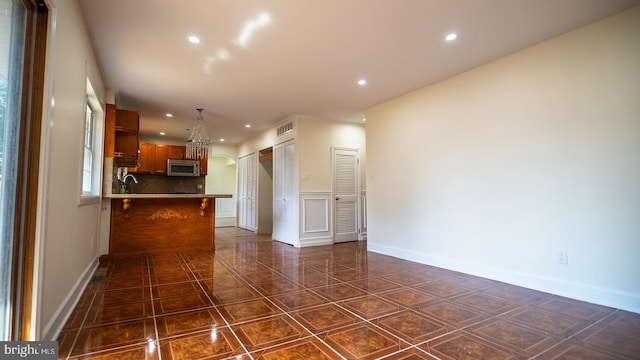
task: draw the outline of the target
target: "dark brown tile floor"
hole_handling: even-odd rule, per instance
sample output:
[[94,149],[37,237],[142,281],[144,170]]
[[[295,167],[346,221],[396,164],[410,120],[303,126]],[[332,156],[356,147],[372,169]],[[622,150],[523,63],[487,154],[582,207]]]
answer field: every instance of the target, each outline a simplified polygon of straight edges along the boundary
[[191,252],[112,259],[100,266],[58,339],[62,358],[79,359],[297,359],[529,359],[640,359],[640,315],[586,303],[368,252],[364,242],[298,249],[240,229],[217,228],[216,252]]

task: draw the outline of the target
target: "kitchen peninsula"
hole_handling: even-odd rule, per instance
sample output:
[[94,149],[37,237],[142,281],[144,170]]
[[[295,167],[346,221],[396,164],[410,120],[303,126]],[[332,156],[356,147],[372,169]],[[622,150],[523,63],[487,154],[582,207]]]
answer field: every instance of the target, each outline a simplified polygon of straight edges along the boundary
[[231,198],[229,194],[110,194],[111,202],[111,217],[109,255],[151,254],[171,251],[198,250],[214,250],[215,222],[215,198]]

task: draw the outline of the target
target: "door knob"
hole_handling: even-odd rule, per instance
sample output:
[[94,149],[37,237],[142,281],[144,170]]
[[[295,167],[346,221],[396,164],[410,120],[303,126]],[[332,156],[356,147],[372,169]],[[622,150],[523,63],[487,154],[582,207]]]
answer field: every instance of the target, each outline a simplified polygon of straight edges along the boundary
[[335,200],[339,200],[341,198],[337,197],[336,196]]

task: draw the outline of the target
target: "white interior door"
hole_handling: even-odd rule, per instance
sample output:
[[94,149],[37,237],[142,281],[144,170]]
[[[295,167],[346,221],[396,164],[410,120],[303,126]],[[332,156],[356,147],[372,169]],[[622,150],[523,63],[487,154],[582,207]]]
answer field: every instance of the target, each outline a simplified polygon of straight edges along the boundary
[[238,182],[239,186],[238,191],[238,205],[239,209],[238,214],[238,227],[253,231],[255,231],[256,218],[255,205],[256,190],[255,173],[255,154],[251,154],[238,159]]
[[359,161],[358,150],[350,149],[341,149],[333,148],[333,153],[334,201],[334,243],[358,240],[358,204],[359,182]]
[[247,228],[252,231],[256,231],[256,195],[257,191],[256,172],[256,157],[255,153],[247,156],[247,183],[248,187],[247,192],[247,202],[248,214],[246,224],[247,222]]
[[284,185],[282,169],[284,156],[284,152],[281,147],[275,146],[273,152],[273,220],[272,239],[274,240],[283,241],[284,237]]
[[273,182],[274,186],[273,195],[273,226],[272,239],[294,245],[297,243],[297,224],[296,205],[295,162],[295,154],[293,140],[274,146],[273,154]]

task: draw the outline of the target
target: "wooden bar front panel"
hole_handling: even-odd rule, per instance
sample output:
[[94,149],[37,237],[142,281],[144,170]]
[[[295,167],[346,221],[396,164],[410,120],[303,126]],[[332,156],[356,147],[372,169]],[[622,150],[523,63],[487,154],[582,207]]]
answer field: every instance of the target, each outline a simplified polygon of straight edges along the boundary
[[[202,198],[165,198],[143,199],[135,198],[131,199],[112,199],[111,214],[110,255],[147,254],[197,249],[214,250],[215,220],[215,198],[209,198],[205,209],[201,211]],[[129,200],[129,208],[125,211],[123,207],[123,201]]]

